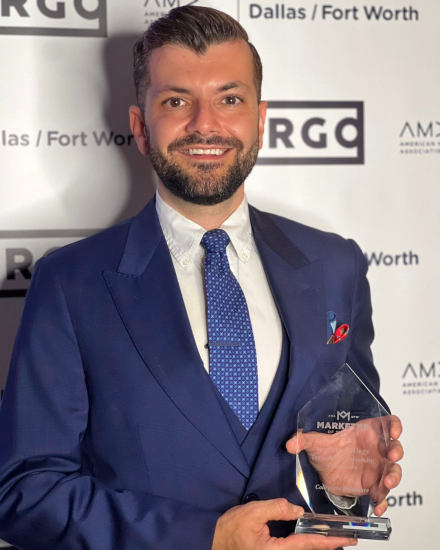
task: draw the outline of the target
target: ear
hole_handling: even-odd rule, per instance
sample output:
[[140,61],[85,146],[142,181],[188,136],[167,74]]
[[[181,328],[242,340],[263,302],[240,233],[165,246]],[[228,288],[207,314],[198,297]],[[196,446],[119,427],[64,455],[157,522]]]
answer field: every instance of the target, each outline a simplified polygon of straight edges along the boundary
[[142,113],[142,112],[138,106],[130,106],[129,111],[130,127],[140,153],[146,156],[149,155],[149,145],[146,133],[146,128]]
[[261,101],[259,105],[259,149],[261,149],[263,145],[263,138],[268,104],[266,101]]

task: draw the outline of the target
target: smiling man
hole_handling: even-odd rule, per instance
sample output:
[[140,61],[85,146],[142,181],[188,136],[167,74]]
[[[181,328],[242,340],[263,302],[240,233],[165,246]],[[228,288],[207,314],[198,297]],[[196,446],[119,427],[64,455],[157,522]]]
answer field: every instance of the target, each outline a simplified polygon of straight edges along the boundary
[[[257,52],[244,38],[243,30],[234,21],[222,14],[223,24],[229,23],[228,33],[219,43],[218,30],[207,25],[203,39],[196,49],[189,49],[201,22],[192,22],[193,28],[178,28],[184,36],[158,37],[153,33],[136,44],[139,51],[135,57],[135,79],[140,107],[132,107],[130,111],[131,127],[141,152],[150,156],[153,166],[159,177],[159,195],[178,210],[191,208],[193,215],[212,217],[213,209],[197,208],[190,205],[215,206],[221,217],[210,222],[210,228],[218,227],[241,203],[244,197],[243,184],[255,164],[262,142],[267,104],[260,101],[262,72],[261,62]],[[199,13],[200,8],[187,8],[184,13]],[[208,17],[214,10],[203,11],[200,16]],[[148,59],[148,69],[144,63]]]
[[[134,47],[134,66],[138,105],[130,108],[130,124],[140,152],[149,156],[160,181],[156,196],[137,216],[88,239],[58,250],[38,262],[27,297],[0,414],[0,537],[25,550],[75,549],[94,550],[265,550],[329,550],[357,543],[351,539],[291,534],[305,504],[295,484],[295,434],[297,413],[346,360],[377,394],[378,378],[369,349],[373,336],[365,259],[356,243],[256,210],[247,203],[243,185],[254,165],[262,142],[267,104],[261,100],[262,63],[243,28],[229,16],[212,9],[190,6],[176,9],[154,23]],[[400,420],[391,416],[391,435],[394,439],[388,455],[392,465],[384,483],[388,491],[400,482]],[[327,345],[328,310],[336,312],[339,323],[350,324],[350,336],[336,345]],[[356,505],[356,495],[329,495],[337,513]],[[324,485],[335,486],[334,480],[316,464]],[[377,502],[375,513],[382,514],[388,505]],[[314,455],[312,438],[305,449]],[[276,173],[269,190],[276,190]]]
[[[251,51],[245,42],[232,42],[224,44],[213,45],[202,55],[181,46],[165,45],[152,53],[149,66],[155,82],[146,93],[145,114],[147,140],[141,151],[149,155],[160,180],[173,195],[187,202],[206,205],[215,205],[231,198],[243,184],[256,162],[263,130],[266,104],[256,100]],[[143,117],[139,108],[131,108],[133,131],[143,126]],[[231,60],[235,60],[233,74],[230,68]],[[169,81],[187,85],[169,85]],[[230,77],[238,77],[229,82]]]

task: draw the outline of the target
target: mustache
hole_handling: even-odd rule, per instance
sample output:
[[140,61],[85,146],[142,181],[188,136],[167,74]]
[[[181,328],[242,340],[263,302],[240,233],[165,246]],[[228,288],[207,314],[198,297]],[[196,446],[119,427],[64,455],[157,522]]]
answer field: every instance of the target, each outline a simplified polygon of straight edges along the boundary
[[200,136],[194,134],[175,140],[168,145],[167,149],[169,152],[193,145],[218,146],[228,148],[237,148],[240,152],[243,148],[243,143],[236,138],[232,137],[227,138],[219,136],[212,136],[206,139],[204,139]]

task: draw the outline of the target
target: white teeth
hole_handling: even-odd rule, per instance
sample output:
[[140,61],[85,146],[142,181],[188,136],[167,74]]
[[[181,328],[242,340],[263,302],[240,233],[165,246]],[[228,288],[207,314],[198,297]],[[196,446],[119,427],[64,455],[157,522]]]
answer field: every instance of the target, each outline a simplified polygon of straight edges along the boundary
[[202,149],[190,149],[186,152],[190,155],[215,155],[220,156],[226,151],[222,149],[210,149],[212,150],[206,149],[208,150]]

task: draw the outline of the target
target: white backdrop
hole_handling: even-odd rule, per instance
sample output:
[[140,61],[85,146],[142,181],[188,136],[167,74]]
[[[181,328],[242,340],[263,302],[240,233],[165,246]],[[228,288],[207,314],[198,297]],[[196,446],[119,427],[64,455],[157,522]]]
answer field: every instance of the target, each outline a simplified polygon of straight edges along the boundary
[[[150,22],[174,6],[194,3],[224,10],[240,20],[261,54],[264,67],[263,97],[271,103],[262,157],[247,182],[247,196],[254,206],[357,240],[369,259],[376,335],[373,351],[382,380],[382,393],[393,410],[403,418],[405,432],[402,440],[406,449],[403,481],[389,499],[393,531],[389,550],[420,548],[420,531],[428,534],[431,549],[440,547],[440,535],[434,527],[439,484],[435,473],[440,446],[436,425],[440,410],[440,295],[437,275],[440,269],[439,241],[440,121],[439,105],[440,3],[429,0],[386,0],[379,2],[288,0],[284,2],[236,0],[76,0],[46,0],[39,9],[35,0],[20,3],[2,0],[0,14],[0,390],[4,385],[15,332],[34,261],[49,250],[88,235],[139,211],[155,190],[150,166],[137,152],[128,127],[128,107],[134,100],[131,71],[131,47]],[[359,548],[373,548],[374,544],[361,541]]]

